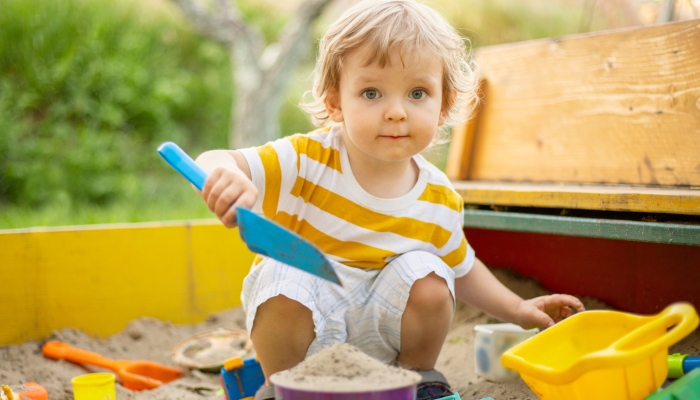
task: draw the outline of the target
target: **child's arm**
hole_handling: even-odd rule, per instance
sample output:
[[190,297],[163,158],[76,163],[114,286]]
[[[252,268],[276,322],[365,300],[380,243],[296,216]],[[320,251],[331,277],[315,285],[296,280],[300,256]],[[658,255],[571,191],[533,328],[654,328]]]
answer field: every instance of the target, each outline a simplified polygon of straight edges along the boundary
[[252,182],[250,168],[244,156],[239,151],[213,150],[202,154],[196,159],[196,163],[206,171],[209,175],[200,194],[207,204],[208,208],[215,213],[224,225],[229,228],[235,227],[235,207],[240,206],[251,209],[257,200],[258,190]]
[[493,316],[503,321],[515,323],[526,329],[538,326],[543,327],[548,327],[575,313],[568,307],[573,307],[577,311],[585,311],[584,305],[576,298],[568,295],[556,294],[524,300],[507,288],[499,281],[495,277],[477,257],[472,268],[466,275],[455,280],[455,294],[458,299],[472,305]]

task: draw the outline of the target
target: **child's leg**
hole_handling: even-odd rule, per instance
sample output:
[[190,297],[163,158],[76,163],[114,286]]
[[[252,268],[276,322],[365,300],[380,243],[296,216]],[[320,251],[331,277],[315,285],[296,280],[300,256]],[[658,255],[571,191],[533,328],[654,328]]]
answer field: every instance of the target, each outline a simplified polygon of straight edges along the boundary
[[309,355],[329,345],[346,341],[347,335],[344,315],[347,307],[346,292],[343,288],[301,270],[265,257],[259,264],[253,267],[243,283],[242,300],[246,315],[246,324],[266,378],[276,372],[293,367]]
[[281,294],[266,301],[258,306],[251,335],[252,340],[266,379],[272,374],[293,367],[304,360],[308,349],[315,336],[313,319],[311,310],[297,301],[287,298]]
[[434,368],[436,362],[452,321],[454,306],[453,298],[445,280],[432,272],[425,277],[414,282],[410,290],[408,299],[401,322],[401,341],[398,362],[402,367],[410,369],[429,370]]
[[368,275],[365,281],[357,285],[357,290],[350,291],[351,304],[347,315],[348,342],[358,347],[366,353],[386,363],[398,362],[403,367],[430,370],[434,366],[450,326],[454,310],[454,272],[438,257],[431,253],[423,251],[412,251],[401,255],[373,274],[369,271],[363,272]]

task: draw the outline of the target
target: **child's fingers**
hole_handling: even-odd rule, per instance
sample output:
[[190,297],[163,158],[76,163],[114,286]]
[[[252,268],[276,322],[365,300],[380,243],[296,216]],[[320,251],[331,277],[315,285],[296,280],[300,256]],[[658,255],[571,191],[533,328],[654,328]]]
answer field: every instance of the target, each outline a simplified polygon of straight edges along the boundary
[[221,204],[228,204],[228,205],[221,215],[217,214],[224,225],[230,228],[237,226],[237,215],[236,208],[241,207],[251,210],[257,199],[257,190],[251,185],[242,185],[237,188],[240,189],[239,194],[235,195],[236,199],[230,202],[225,201]]
[[250,191],[243,191],[241,195],[233,202],[225,213],[221,218],[222,222],[228,227],[232,227],[237,225],[237,215],[236,208],[241,207],[251,209],[253,206],[257,197]]
[[238,198],[234,204],[234,208],[239,207],[247,208],[248,209],[252,209],[257,199],[257,190],[245,190]]
[[553,318],[555,316],[550,314],[551,310],[547,310],[546,305],[546,296],[535,298],[528,300],[524,300],[519,308],[520,310],[520,320],[519,325],[526,329],[536,328],[534,327],[546,328],[553,325],[555,322]]
[[222,191],[214,201],[214,206],[213,210],[216,215],[220,218],[222,218],[232,206],[242,193],[243,189],[240,185],[233,184],[229,184],[222,188]]
[[235,175],[223,173],[217,168],[206,182],[204,187],[203,196],[210,210],[220,217],[225,213],[228,208],[237,198],[242,190],[240,186],[235,184]]
[[257,199],[257,190],[250,180],[241,173],[222,168],[216,168],[209,176],[206,180],[201,194],[208,207],[220,220],[226,227],[231,228],[236,226],[236,214],[235,207],[240,206],[251,209]]
[[235,226],[235,216],[231,217],[230,212],[234,209],[233,206],[229,207],[224,206],[224,204],[230,204],[226,197],[220,197],[215,207],[215,210],[212,210],[216,215],[219,220],[228,228],[231,228]]
[[211,197],[213,188],[218,184],[222,174],[221,169],[216,169],[206,179],[200,194],[207,204],[208,207],[213,211],[209,203],[208,199]]
[[562,294],[553,294],[545,298],[545,308],[557,308],[565,306],[569,306],[574,308],[577,312],[585,311],[585,308],[581,302],[576,297],[568,295]]
[[579,311],[570,306],[563,306],[559,308],[548,312],[547,312],[553,319],[557,323],[562,321],[574,315]]
[[559,312],[559,320],[562,320],[567,318],[577,313],[576,309],[573,308],[569,306],[561,306]]
[[234,205],[231,205],[231,206],[224,215],[223,215],[219,218],[224,225],[229,228],[233,228],[233,227],[237,226],[237,215],[236,208],[238,208]]
[[567,302],[566,306],[573,308],[576,312],[580,312],[585,311],[585,307],[581,301],[577,298],[573,296],[569,295],[560,295],[563,296],[566,300],[567,298]]
[[244,192],[244,188],[240,186],[235,186],[227,189],[224,195],[222,195],[217,203],[217,210],[216,214],[224,225],[229,228],[235,227],[237,225],[236,214],[236,208],[239,204],[238,203]]
[[547,328],[553,326],[555,323],[554,319],[544,311],[536,309],[535,313],[531,316],[531,320],[536,324],[542,327]]

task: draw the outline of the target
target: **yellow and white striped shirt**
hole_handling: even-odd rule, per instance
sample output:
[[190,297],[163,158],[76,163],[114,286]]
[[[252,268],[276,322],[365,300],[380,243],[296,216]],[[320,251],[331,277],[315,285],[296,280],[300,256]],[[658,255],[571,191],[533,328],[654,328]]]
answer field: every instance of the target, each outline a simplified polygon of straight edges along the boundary
[[382,268],[399,254],[421,249],[436,255],[455,271],[455,277],[463,276],[471,269],[474,259],[474,250],[468,245],[463,232],[463,202],[461,196],[456,193],[445,175],[419,155],[412,157],[420,170],[418,181],[410,192],[398,198],[389,199],[377,198],[366,192],[354,179],[338,124],[331,129],[290,136],[259,147],[241,150],[249,165],[253,182],[259,190],[259,196],[253,210],[294,231],[315,244],[331,259],[346,265],[364,268]]

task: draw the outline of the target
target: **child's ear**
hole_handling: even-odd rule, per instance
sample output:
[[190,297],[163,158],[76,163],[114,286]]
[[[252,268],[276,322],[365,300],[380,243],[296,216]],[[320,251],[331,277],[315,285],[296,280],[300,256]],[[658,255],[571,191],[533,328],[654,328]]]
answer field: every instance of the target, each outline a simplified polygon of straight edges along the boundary
[[[438,122],[438,126],[443,126],[446,121],[447,117],[449,113],[449,109],[447,104],[443,104]],[[455,88],[451,90],[450,99],[450,104],[454,104],[457,96],[457,92]]]
[[326,96],[324,100],[324,104],[327,112],[331,120],[335,122],[343,122],[344,120],[341,107],[340,106],[340,100],[339,93],[335,90],[330,90]]

